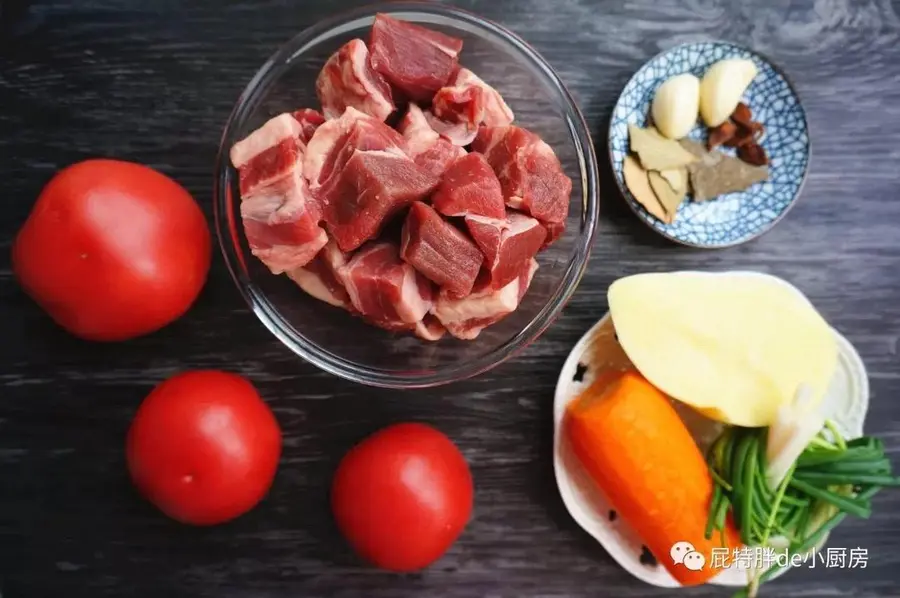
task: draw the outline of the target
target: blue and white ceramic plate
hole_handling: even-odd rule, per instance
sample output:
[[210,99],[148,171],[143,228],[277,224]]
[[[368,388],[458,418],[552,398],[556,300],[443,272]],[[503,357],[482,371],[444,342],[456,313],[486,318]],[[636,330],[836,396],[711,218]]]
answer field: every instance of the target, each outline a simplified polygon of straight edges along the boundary
[[[619,187],[627,202],[642,220],[662,235],[685,245],[708,248],[733,246],[757,237],[775,225],[798,199],[809,166],[810,146],[806,116],[796,92],[780,69],[758,53],[727,42],[698,42],[678,46],[659,54],[644,65],[626,85],[613,112],[609,133],[610,158]],[[744,100],[752,110],[753,118],[765,126],[765,134],[761,142],[769,157],[769,179],[741,192],[726,194],[705,202],[693,202],[689,197],[678,209],[674,223],[666,224],[653,217],[634,198],[625,185],[622,167],[629,148],[628,123],[646,127],[652,99],[658,87],[670,77],[689,72],[700,78],[713,63],[727,58],[744,58],[754,60],[760,72],[744,94]],[[689,137],[702,141],[706,140],[706,128],[700,119]],[[717,148],[733,155],[733,149]]]

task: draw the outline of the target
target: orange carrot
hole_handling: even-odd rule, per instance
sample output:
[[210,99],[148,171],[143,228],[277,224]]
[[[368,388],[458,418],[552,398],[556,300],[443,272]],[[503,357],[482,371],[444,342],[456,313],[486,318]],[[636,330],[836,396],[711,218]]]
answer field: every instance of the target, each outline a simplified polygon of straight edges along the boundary
[[[601,377],[568,407],[565,425],[568,439],[578,459],[624,521],[632,527],[658,561],[684,586],[703,584],[720,571],[713,567],[712,548],[728,548],[728,560],[733,549],[741,545],[739,534],[730,519],[726,523],[724,547],[717,531],[709,541],[703,537],[713,492],[713,482],[705,458],[668,398],[638,373],[630,371]],[[686,542],[704,557],[705,565],[698,571],[674,562],[671,553],[674,545]],[[689,558],[689,565],[700,561],[697,556]],[[683,543],[679,551],[688,550]]]

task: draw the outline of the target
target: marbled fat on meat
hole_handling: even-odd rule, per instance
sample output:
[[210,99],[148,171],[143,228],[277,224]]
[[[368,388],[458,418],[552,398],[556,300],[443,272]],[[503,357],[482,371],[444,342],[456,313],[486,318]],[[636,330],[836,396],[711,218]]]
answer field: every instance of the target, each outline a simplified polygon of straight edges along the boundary
[[463,147],[455,145],[432,128],[422,109],[414,104],[410,104],[406,113],[399,123],[398,128],[407,142],[407,153],[416,163],[436,176],[441,177],[452,162],[458,158],[465,156],[467,152]]
[[303,127],[291,114],[283,113],[271,119],[240,141],[234,144],[230,151],[230,159],[234,167],[238,169],[240,193],[243,197],[252,194],[255,189],[271,185],[290,176],[296,164],[303,156],[305,145],[302,139]]
[[334,240],[330,240],[306,266],[288,271],[287,275],[302,289],[308,294],[319,300],[334,306],[349,310],[353,310],[349,295],[337,273],[346,264],[349,256],[340,250]]
[[275,275],[307,265],[327,242],[327,234],[318,224],[321,219],[321,208],[310,192],[297,167],[293,175],[280,183],[256,190],[252,195],[242,198],[240,208],[245,234],[253,255],[262,261]]
[[490,284],[493,289],[500,289],[513,280],[527,263],[537,254],[544,244],[547,234],[545,229],[538,220],[516,212],[510,212],[505,219],[492,219],[474,215],[466,217],[465,222],[472,237],[486,258],[484,266],[489,274]]
[[293,112],[292,115],[301,125],[301,131],[300,138],[304,145],[308,143],[319,126],[323,124],[326,120],[323,114],[313,109],[305,108]]
[[331,200],[329,187],[333,179],[337,179],[354,152],[358,150],[378,150],[388,152],[401,157],[407,157],[406,141],[399,133],[383,123],[351,107],[346,109],[340,118],[326,122],[317,129],[307,146],[304,157],[303,172],[312,190],[324,204]]
[[318,225],[322,215],[320,205],[312,195],[302,174],[302,165],[304,145],[300,138],[303,131],[302,124],[291,115],[286,113],[275,117],[232,147],[230,157],[239,174],[241,193],[240,209],[244,231],[252,253],[275,274],[305,266],[327,242],[325,231]]
[[339,276],[348,292],[353,307],[368,321],[387,330],[415,330],[423,320],[433,304],[431,283],[412,267],[401,260],[398,247],[390,242],[377,242],[360,249],[345,266],[339,269]]
[[329,58],[316,80],[316,93],[323,107],[324,116],[328,119],[339,118],[348,107],[352,107],[381,121],[385,120],[395,109],[390,88],[382,76],[373,70],[370,64],[368,47],[361,39],[353,39],[343,46]]
[[496,323],[517,309],[529,286],[538,267],[537,262],[532,259],[516,278],[502,289],[493,289],[487,280],[479,279],[471,295],[461,299],[456,299],[446,293],[440,293],[431,311],[445,327],[450,334],[457,338],[465,340],[474,340],[487,327]]

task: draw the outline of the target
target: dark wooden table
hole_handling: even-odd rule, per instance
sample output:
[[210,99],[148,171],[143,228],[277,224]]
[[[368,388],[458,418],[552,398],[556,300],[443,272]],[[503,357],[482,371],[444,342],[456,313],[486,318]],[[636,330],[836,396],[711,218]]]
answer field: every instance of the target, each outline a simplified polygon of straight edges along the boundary
[[[794,79],[811,119],[814,158],[802,201],[774,231],[745,246],[713,253],[679,248],[653,237],[616,196],[605,162],[603,214],[587,276],[565,313],[543,337],[518,358],[477,379],[435,390],[402,393],[364,388],[324,374],[298,359],[266,331],[244,305],[217,255],[207,288],[188,316],[155,335],[112,347],[77,341],[55,327],[20,291],[10,272],[9,245],[40,189],[58,168],[98,154],[143,162],[174,176],[191,190],[211,216],[211,168],[222,125],[247,80],[280,43],[321,16],[357,2],[88,0],[74,3],[42,1],[0,33],[0,167],[3,176],[0,221],[0,591],[4,597],[308,597],[667,596],[675,593],[644,585],[627,575],[567,514],[556,490],[551,463],[551,403],[557,373],[570,346],[606,310],[605,289],[617,276],[647,270],[714,268],[756,269],[785,277],[806,292],[831,322],[856,344],[869,369],[873,395],[867,430],[882,436],[892,451],[900,451],[900,170],[900,4],[888,0],[636,1],[632,2],[475,0],[459,3],[515,30],[542,52],[570,86],[590,123],[603,161],[606,122],[618,93],[635,68],[662,48],[691,39],[722,38],[750,45],[776,59]],[[139,402],[153,385],[176,371],[199,367],[226,368],[249,376],[275,410],[285,434],[283,460],[271,494],[257,509],[228,525],[197,530],[170,522],[138,497],[127,480],[122,450],[125,431]],[[335,531],[326,495],[334,465],[349,446],[386,423],[418,419],[436,424],[457,442],[471,463],[477,489],[475,517],[457,544],[434,566],[420,574],[396,576],[361,567]],[[797,570],[771,586],[768,596],[900,596],[900,493],[878,497],[872,519],[845,523],[833,536],[832,546],[868,549],[867,569]],[[707,588],[680,592],[686,596],[728,596],[728,591]]]

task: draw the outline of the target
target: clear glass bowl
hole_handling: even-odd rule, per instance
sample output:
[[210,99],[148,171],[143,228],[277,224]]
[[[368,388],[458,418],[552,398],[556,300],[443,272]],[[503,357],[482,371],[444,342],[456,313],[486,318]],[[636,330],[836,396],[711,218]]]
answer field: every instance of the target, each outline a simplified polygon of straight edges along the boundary
[[[349,11],[315,24],[282,46],[260,69],[243,92],[225,127],[217,159],[215,185],[215,224],[224,258],[241,293],[264,325],[296,354],[326,371],[353,381],[381,387],[408,388],[433,386],[472,377],[499,364],[534,341],[555,320],[574,291],[586,267],[598,214],[597,162],[584,118],[556,73],[538,53],[512,32],[473,14],[447,6],[409,2],[393,2]],[[339,309],[310,298],[285,276],[274,276],[250,252],[240,220],[237,172],[227,159],[230,147],[270,118],[284,111],[320,106],[315,94],[315,79],[329,55],[355,36],[366,40],[376,12],[384,12],[464,39],[461,63],[499,90],[515,113],[517,124],[538,133],[556,152],[574,185],[565,235],[537,257],[540,267],[518,310],[482,332],[475,341],[460,341],[447,336],[435,343],[385,332]]]

